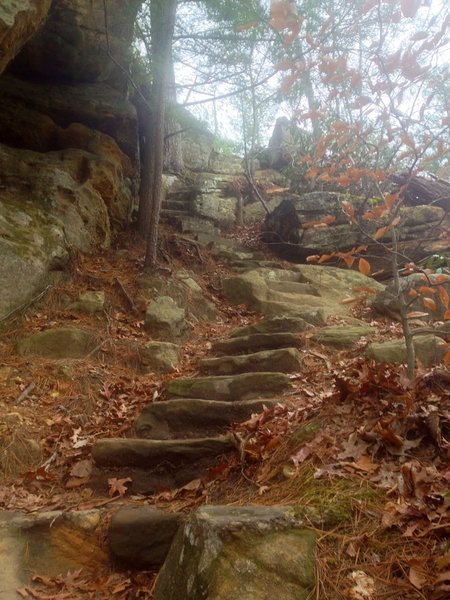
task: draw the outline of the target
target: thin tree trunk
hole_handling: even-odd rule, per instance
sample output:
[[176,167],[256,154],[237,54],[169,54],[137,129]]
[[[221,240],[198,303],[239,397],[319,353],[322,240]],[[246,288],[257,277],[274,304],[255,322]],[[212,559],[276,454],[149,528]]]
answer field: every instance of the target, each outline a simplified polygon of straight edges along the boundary
[[172,44],[177,4],[177,0],[151,0],[152,53],[153,73],[152,100],[152,110],[149,135],[147,140],[143,166],[143,180],[146,185],[141,187],[140,212],[140,229],[144,231],[147,239],[145,262],[145,267],[155,268],[157,260],[157,248],[160,212],[162,197],[162,177],[164,157],[164,123]]
[[169,106],[165,116],[165,130],[164,153],[164,170],[176,173],[181,173],[184,167],[181,146],[181,136],[175,132],[180,131],[180,125],[177,121],[173,113],[177,103],[176,94],[176,85],[172,53],[171,51],[168,69],[168,85],[166,98]]

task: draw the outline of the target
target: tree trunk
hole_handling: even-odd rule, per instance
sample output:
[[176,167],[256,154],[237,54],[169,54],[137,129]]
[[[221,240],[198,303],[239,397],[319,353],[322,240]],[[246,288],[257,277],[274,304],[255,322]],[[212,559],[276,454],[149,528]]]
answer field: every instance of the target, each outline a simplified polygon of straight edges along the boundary
[[152,268],[156,267],[159,220],[162,197],[162,177],[164,157],[164,126],[167,90],[169,79],[169,71],[171,59],[171,51],[177,4],[177,0],[151,0],[152,57],[153,77],[151,100],[151,109],[148,116],[147,122],[143,124],[146,140],[143,159],[141,182],[139,217],[139,228],[144,234],[147,240],[145,266]]
[[166,110],[165,125],[164,160],[164,170],[176,173],[181,173],[184,167],[181,146],[181,140],[180,136],[177,132],[181,129],[181,125],[177,121],[173,112],[176,108],[176,86],[172,54],[171,52],[168,70],[168,81],[167,96],[168,110]]

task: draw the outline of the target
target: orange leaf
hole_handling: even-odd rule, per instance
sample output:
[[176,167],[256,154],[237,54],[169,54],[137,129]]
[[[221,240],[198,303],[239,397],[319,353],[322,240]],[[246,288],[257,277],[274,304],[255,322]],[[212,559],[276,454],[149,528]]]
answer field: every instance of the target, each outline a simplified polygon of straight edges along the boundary
[[347,297],[349,298],[345,298],[340,301],[341,304],[348,304],[356,302],[360,299],[359,298],[351,297]]
[[357,286],[353,288],[353,291],[358,293],[362,293],[362,292],[373,295],[376,294],[376,290],[368,286]]
[[[428,317],[429,315],[428,313],[421,311],[412,311],[407,314],[408,319],[409,318],[417,318]],[[450,310],[449,312],[449,319],[450,317]]]
[[355,260],[355,257],[348,255],[343,255],[342,258],[346,264],[348,268],[351,268]]
[[417,298],[419,294],[418,294],[417,290],[413,289],[410,289],[408,293],[409,296],[415,298],[416,296]]
[[319,264],[323,264],[322,263],[327,261],[334,257],[334,253],[330,254],[322,255],[319,260]]
[[443,359],[444,364],[448,366],[449,364],[450,366],[450,351],[446,353]]
[[358,266],[359,271],[363,274],[368,276],[371,272],[371,268],[370,264],[366,259],[362,258],[360,258]]
[[438,290],[439,294],[439,296],[443,305],[446,309],[448,309],[449,301],[449,295],[447,291],[444,287],[440,286],[439,286]]
[[433,279],[434,283],[442,283],[447,282],[450,280],[450,276],[449,275],[441,274],[437,274]]
[[436,293],[436,289],[428,286],[421,286],[418,290],[419,293],[425,295],[430,294],[432,295]]
[[450,310],[446,310],[446,311],[443,316],[444,320],[449,320],[450,318]]
[[429,309],[434,311],[437,308],[436,303],[433,299],[429,298],[423,298],[423,303],[425,307]]
[[318,262],[320,258],[320,256],[318,255],[311,255],[307,257],[306,260],[307,263],[311,263]]
[[387,225],[378,229],[374,236],[374,240],[378,240],[383,237],[388,229]]

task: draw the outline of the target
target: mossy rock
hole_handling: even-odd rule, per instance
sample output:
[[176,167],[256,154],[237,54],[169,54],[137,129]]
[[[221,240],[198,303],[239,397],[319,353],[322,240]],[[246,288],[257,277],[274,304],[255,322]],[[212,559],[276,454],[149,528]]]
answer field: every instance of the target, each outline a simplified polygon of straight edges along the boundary
[[74,358],[83,358],[88,354],[93,351],[96,346],[95,339],[92,333],[80,329],[67,327],[58,327],[35,333],[18,341],[16,346],[17,352],[21,355],[31,354],[45,358],[55,359]]
[[375,328],[368,326],[338,326],[334,327],[329,326],[321,329],[312,336],[314,340],[322,344],[340,348],[350,347],[356,341],[365,336],[375,332]]
[[248,373],[232,376],[215,376],[199,378],[172,380],[166,384],[165,391],[168,396],[173,397],[195,398],[225,401],[242,400],[261,397],[270,397],[287,391],[290,387],[289,377],[283,373],[263,373]]

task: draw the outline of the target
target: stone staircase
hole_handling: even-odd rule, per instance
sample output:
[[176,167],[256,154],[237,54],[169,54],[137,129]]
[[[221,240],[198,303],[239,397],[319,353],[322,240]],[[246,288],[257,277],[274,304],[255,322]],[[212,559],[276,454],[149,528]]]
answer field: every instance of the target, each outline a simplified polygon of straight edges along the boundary
[[134,426],[134,437],[97,439],[92,452],[97,468],[96,478],[103,486],[110,477],[131,477],[130,492],[149,494],[163,489],[180,487],[197,478],[201,478],[225,455],[236,450],[236,442],[228,430],[233,423],[246,420],[254,413],[282,401],[290,386],[289,373],[300,372],[302,365],[301,356],[298,350],[299,339],[296,334],[309,326],[302,319],[277,317],[264,320],[255,325],[232,331],[228,338],[216,341],[212,346],[212,356],[198,361],[199,376],[175,379],[164,385],[163,400],[148,405],[137,419]]

